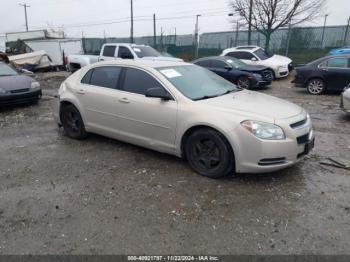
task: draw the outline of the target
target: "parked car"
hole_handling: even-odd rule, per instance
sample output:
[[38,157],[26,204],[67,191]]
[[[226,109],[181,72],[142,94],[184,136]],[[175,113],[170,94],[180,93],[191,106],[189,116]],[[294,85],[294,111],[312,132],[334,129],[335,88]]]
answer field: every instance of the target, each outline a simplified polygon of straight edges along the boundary
[[62,125],[68,137],[79,139],[85,138],[88,131],[187,159],[190,165],[196,172],[209,177],[215,178],[234,173],[261,173],[279,170],[293,165],[311,150],[314,144],[314,135],[310,118],[305,110],[296,105],[281,99],[256,92],[239,89],[233,84],[208,70],[192,64],[181,62],[142,60],[117,60],[89,65],[67,78],[60,87],[54,115],[59,125]]
[[340,48],[334,49],[329,52],[329,55],[339,55],[350,54],[350,47],[344,47]]
[[87,65],[100,61],[104,61],[120,59],[149,59],[177,61],[184,61],[181,59],[163,55],[156,50],[151,47],[146,45],[142,45],[123,43],[109,43],[103,45],[99,56],[87,55],[70,55],[66,57],[66,61],[69,71],[74,72]]
[[306,88],[310,94],[317,95],[321,94],[327,90],[338,91],[342,91],[345,87],[349,85],[350,81],[350,55],[340,55],[336,56],[327,56],[316,60],[304,66],[298,67],[296,69],[296,75],[293,81],[296,87]]
[[247,65],[242,61],[232,57],[219,56],[213,57],[200,58],[192,62],[195,64],[204,67],[217,74],[229,81],[235,84],[240,88],[248,89],[265,87],[271,83],[273,77],[270,71],[267,67],[255,65]]
[[0,106],[5,106],[17,104],[33,102],[37,101],[41,98],[42,94],[41,88],[39,83],[29,76],[21,75],[15,70],[8,65],[4,63],[0,62]]
[[350,83],[345,89],[343,93],[342,93],[340,106],[345,112],[350,113]]
[[225,49],[220,56],[228,56],[237,58],[248,64],[255,65],[261,65],[269,68],[274,77],[275,78],[279,78],[286,77],[293,69],[293,64],[291,59],[287,57],[279,55],[272,55],[268,54],[265,50],[257,46],[239,46],[237,47]]

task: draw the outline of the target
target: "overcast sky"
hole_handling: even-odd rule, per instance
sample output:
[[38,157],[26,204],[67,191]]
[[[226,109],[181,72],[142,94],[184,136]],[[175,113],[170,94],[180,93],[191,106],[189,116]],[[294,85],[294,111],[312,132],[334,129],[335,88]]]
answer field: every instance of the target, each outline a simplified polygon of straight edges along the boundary
[[[102,37],[105,32],[108,37],[118,37],[129,36],[130,32],[130,0],[24,0],[29,5],[28,12],[29,29],[56,28],[59,26],[63,26],[68,36],[75,37],[81,36],[83,31],[84,36],[95,37]],[[152,16],[154,12],[157,17],[157,34],[162,27],[164,34],[174,34],[175,28],[178,34],[190,34],[194,32],[195,14],[202,14],[199,21],[200,29],[201,33],[205,32],[226,31],[232,29],[231,19],[227,15],[230,11],[228,0],[134,0],[134,9],[135,23],[134,27],[135,36],[153,35],[153,25]],[[0,17],[0,33],[2,33],[25,30],[24,13],[23,7],[19,6],[17,0],[1,0],[1,6],[2,14]],[[341,25],[346,24],[346,21],[350,14],[349,0],[329,0],[324,12],[329,14],[327,25]],[[320,14],[320,19],[314,21],[311,25],[323,25],[323,14]]]

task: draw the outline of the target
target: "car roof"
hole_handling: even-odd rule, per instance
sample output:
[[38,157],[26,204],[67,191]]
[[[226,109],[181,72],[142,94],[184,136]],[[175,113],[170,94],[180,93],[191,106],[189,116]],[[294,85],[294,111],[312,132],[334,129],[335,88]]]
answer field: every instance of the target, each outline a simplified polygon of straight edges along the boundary
[[144,46],[146,47],[147,45],[140,44],[130,43],[107,43],[103,45],[108,46],[115,46],[120,45],[124,46],[137,47]]
[[128,66],[134,66],[146,68],[153,68],[168,67],[192,65],[192,64],[184,62],[174,61],[161,61],[154,59],[149,58],[151,59],[144,59],[130,60],[124,59],[126,60],[113,60],[100,62],[92,64],[93,66],[91,67],[100,66],[105,66],[103,65],[109,66],[113,65]]
[[195,62],[207,60],[211,59],[215,60],[219,60],[226,61],[227,59],[236,60],[238,59],[233,57],[227,56],[208,56],[210,57],[205,57],[194,60],[193,63]]
[[254,52],[259,49],[261,49],[261,47],[257,46],[236,46],[238,47],[234,47],[223,50],[226,52],[239,51],[243,51]]

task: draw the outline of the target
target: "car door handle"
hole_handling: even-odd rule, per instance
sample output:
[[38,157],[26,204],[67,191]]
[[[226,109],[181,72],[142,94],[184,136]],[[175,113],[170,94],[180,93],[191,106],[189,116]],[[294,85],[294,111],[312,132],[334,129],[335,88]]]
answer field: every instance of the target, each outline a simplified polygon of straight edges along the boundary
[[119,102],[123,103],[127,103],[126,104],[131,102],[127,99],[129,98],[124,98],[126,97],[119,99]]
[[324,71],[327,71],[328,73],[328,69],[326,68],[321,69]]
[[84,95],[85,94],[85,90],[84,89],[80,89],[76,91],[79,95],[80,94]]
[[101,58],[100,61],[104,61],[105,60]]

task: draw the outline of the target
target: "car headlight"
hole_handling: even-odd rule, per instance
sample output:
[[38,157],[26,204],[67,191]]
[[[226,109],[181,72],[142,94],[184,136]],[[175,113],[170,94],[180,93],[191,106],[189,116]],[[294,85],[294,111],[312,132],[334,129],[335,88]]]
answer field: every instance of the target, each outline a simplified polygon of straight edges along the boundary
[[40,83],[36,81],[34,82],[32,82],[31,85],[31,89],[39,88],[40,87]]
[[282,128],[274,124],[256,121],[252,121],[248,120],[247,121],[243,121],[241,124],[244,128],[255,136],[261,139],[268,140],[284,140],[285,136],[284,132]]
[[5,89],[0,87],[0,94],[5,94],[9,92]]

